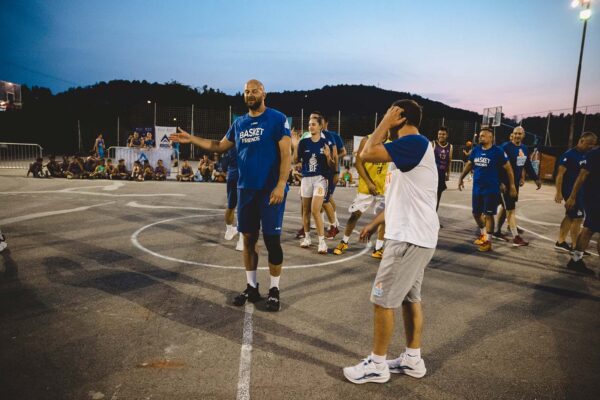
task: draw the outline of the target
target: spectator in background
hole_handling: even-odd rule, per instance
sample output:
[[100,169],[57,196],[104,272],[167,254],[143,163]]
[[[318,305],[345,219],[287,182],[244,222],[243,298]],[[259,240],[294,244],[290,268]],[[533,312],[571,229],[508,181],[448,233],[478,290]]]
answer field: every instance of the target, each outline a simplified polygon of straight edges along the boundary
[[94,171],[90,174],[90,178],[97,179],[106,179],[107,177],[105,161],[104,159],[100,159],[97,164]]
[[111,160],[110,158],[106,160],[106,170],[107,178],[109,179],[113,179],[116,174],[118,173],[117,169],[112,163],[112,158]]
[[60,166],[63,174],[64,177],[66,173],[70,164],[69,158],[67,155],[63,155],[62,162]]
[[184,162],[181,168],[180,172],[177,176],[177,181],[186,182],[191,182],[194,176],[194,173],[192,168],[188,161],[189,160],[184,160]]
[[97,161],[92,154],[86,158],[86,159],[83,165],[84,169],[83,174],[83,178],[88,178],[95,170],[97,165]]
[[101,159],[104,158],[105,154],[105,143],[102,134],[98,134],[94,144],[93,151],[96,156]]
[[137,181],[143,181],[143,170],[142,165],[139,161],[135,161],[133,167],[131,177],[132,180]]
[[37,158],[34,162],[30,164],[29,169],[26,176],[29,177],[29,174],[32,174],[32,177],[37,178],[41,178],[48,177],[47,172],[45,173],[43,170],[43,158]]
[[59,178],[60,177],[64,177],[63,170],[62,172],[61,165],[57,162],[56,162],[54,154],[49,156],[49,161],[46,165],[46,167],[50,176],[53,177]]
[[142,141],[137,131],[134,131],[132,137],[131,135],[127,145],[128,147],[137,148],[141,147],[142,143]]
[[210,182],[214,168],[213,162],[208,158],[208,155],[204,154],[198,165],[198,171],[201,175],[202,181],[206,182]]
[[347,186],[345,187],[352,186],[354,183],[353,178],[348,167],[346,166],[343,173],[341,174],[340,179],[340,184],[343,186]]
[[125,160],[124,159],[120,159],[116,168],[117,170],[116,174],[114,176],[113,174],[113,179],[122,180],[128,180],[131,176],[125,164]]
[[145,137],[143,146],[147,149],[153,149],[155,146],[155,142],[153,139],[152,133],[151,132],[147,132]]
[[212,177],[213,182],[225,183],[227,179],[226,178],[227,174],[225,170],[224,165],[219,154],[218,153],[214,153],[213,158],[214,167]]
[[148,160],[146,160],[144,161],[143,170],[143,180],[154,180],[154,172],[153,168],[150,164]]
[[81,179],[84,171],[83,162],[81,158],[77,156],[74,156],[72,161],[70,162],[67,170],[65,174],[66,178],[69,179]]
[[158,159],[157,165],[154,172],[154,176],[155,180],[159,180],[163,181],[167,179],[167,171],[163,164],[163,163],[162,159]]
[[173,152],[171,158],[173,162],[173,166],[177,167],[180,154],[180,144],[181,143],[170,140],[170,144],[172,148]]

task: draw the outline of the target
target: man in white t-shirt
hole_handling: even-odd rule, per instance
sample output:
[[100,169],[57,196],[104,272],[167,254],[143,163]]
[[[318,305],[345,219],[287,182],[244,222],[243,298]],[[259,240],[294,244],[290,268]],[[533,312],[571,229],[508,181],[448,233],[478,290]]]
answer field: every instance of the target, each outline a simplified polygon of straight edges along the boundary
[[[379,224],[386,220],[385,240],[387,239],[384,252],[371,293],[371,300],[374,304],[374,335],[371,355],[355,366],[343,368],[344,375],[349,381],[359,384],[368,382],[385,383],[390,379],[390,373],[398,373],[420,378],[427,372],[420,351],[420,345],[423,320],[420,291],[425,268],[433,256],[438,239],[439,221],[436,211],[438,180],[438,173],[433,149],[427,138],[419,134],[418,128],[420,124],[422,112],[419,104],[411,100],[400,100],[393,103],[379,125],[367,141],[361,153],[361,158],[368,162],[389,162],[385,209],[361,233],[361,239],[367,239]],[[398,358],[385,361],[394,328],[394,312],[402,306],[406,339],[406,350]],[[388,130],[393,141],[384,144]]]

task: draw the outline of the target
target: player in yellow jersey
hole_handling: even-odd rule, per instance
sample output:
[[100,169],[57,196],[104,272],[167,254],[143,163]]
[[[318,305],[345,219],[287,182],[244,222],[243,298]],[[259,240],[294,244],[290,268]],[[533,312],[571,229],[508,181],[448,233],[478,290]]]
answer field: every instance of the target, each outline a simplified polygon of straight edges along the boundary
[[[359,175],[359,182],[356,196],[349,208],[351,214],[346,225],[343,238],[339,244],[333,251],[334,254],[341,255],[348,247],[349,238],[362,214],[370,207],[374,205],[374,213],[376,214],[384,208],[385,202],[384,198],[385,186],[385,182],[388,168],[387,163],[372,163],[362,161],[360,154],[367,140],[368,136],[361,140],[360,145],[356,154],[356,168]],[[383,254],[385,223],[379,226],[375,249],[371,256],[380,259]],[[386,143],[390,141],[388,136]]]

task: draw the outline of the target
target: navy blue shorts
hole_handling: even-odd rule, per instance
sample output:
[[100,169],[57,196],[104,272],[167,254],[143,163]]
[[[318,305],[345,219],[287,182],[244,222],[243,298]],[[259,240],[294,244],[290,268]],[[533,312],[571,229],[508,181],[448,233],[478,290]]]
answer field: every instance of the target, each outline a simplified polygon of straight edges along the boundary
[[227,208],[232,209],[236,208],[238,201],[238,193],[237,189],[238,175],[229,176],[228,174],[226,183],[227,195]]
[[596,202],[586,202],[585,207],[585,218],[583,226],[596,233],[600,231],[600,205]]
[[499,193],[489,194],[479,195],[473,194],[472,199],[472,204],[473,214],[477,214],[496,215],[499,202]]
[[330,198],[333,194],[335,191],[336,187],[336,183],[333,178],[333,176],[327,176],[326,178],[328,181],[328,188],[326,196],[325,196],[323,201],[325,203],[329,202]]
[[[584,216],[584,208],[583,199],[580,192],[579,192],[574,205],[571,209],[565,209],[565,215],[572,219],[583,218]],[[572,188],[568,187],[562,187],[562,195],[565,201],[569,198],[570,194],[571,194]]]
[[285,192],[283,202],[275,205],[269,205],[271,190],[238,189],[238,203],[237,207],[238,215],[238,231],[244,233],[255,233],[259,231],[262,225],[263,234],[270,235],[279,235],[281,234],[287,191]]

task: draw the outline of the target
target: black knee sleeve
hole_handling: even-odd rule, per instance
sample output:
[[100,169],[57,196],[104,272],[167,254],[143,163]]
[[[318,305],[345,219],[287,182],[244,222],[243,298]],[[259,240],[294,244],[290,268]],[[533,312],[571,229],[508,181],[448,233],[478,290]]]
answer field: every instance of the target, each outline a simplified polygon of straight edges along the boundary
[[264,242],[268,252],[268,262],[274,265],[278,265],[282,264],[283,260],[283,253],[280,242],[280,235],[263,235]]

